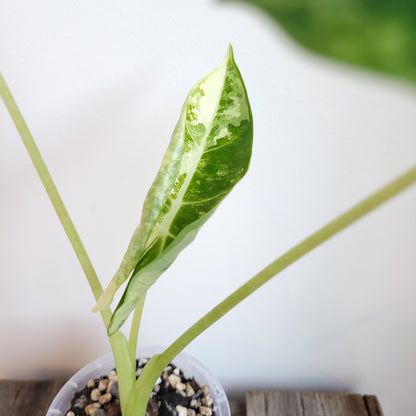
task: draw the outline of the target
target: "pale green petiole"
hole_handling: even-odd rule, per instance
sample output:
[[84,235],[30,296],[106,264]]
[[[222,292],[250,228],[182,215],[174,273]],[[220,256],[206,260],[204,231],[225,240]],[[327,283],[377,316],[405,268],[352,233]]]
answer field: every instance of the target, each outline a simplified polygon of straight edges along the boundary
[[149,361],[138,380],[136,381],[129,397],[126,416],[144,415],[146,410],[144,403],[147,403],[151,392],[157,378],[167,365],[193,340],[243,300],[281,271],[312,250],[402,191],[416,182],[416,165],[409,170],[368,197],[304,240],[284,254],[256,275],[224,300],[193,325],[165,350],[162,354],[156,355]]
[[[86,251],[47,168],[24,119],[1,73],[0,74],[0,94],[25,146],[53,206],[84,271],[94,296],[97,301],[103,292],[102,286]],[[121,332],[117,332],[109,338],[118,372],[119,387],[122,400],[122,408],[127,402],[127,398],[135,380],[135,360],[133,364],[129,354],[127,341]],[[109,307],[101,311],[102,318],[106,327],[108,326],[112,313]]]
[[135,362],[136,357],[137,347],[138,336],[143,309],[146,296],[146,294],[136,307],[134,311],[132,322],[130,330],[129,341],[128,347],[131,360]]
[[120,397],[120,404],[123,416],[126,413],[127,400],[134,384],[135,380],[135,359],[132,360],[129,352],[128,343],[124,335],[119,331],[109,338],[111,345],[115,362],[117,373]]
[[[0,72],[0,94],[22,140],[54,208],[83,269],[96,300],[101,296],[103,289],[91,262],[72,221],[66,209],[52,178],[23,117],[3,77]],[[105,326],[107,327],[111,317],[111,311],[109,307],[101,312]]]

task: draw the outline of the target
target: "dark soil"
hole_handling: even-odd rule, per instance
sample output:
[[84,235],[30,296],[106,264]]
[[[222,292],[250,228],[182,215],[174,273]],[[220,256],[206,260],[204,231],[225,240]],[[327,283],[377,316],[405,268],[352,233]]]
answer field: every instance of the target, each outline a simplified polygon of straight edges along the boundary
[[[192,378],[186,378],[181,370],[171,363],[165,369],[156,383],[147,407],[146,416],[215,416],[215,407],[207,386],[201,386]],[[71,408],[66,412],[66,416],[121,416],[117,375],[114,368],[107,375],[97,379],[90,380],[82,390],[76,393],[71,401]],[[140,374],[148,359],[138,359],[136,363],[136,379]]]

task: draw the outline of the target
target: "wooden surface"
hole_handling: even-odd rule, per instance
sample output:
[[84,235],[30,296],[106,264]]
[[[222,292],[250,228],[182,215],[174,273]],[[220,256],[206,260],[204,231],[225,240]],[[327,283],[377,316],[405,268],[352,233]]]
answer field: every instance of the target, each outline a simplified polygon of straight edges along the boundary
[[245,401],[242,401],[230,400],[229,404],[230,404],[231,415],[234,416],[246,416],[246,406]]
[[33,381],[11,380],[0,380],[0,416],[45,416],[48,408],[54,397],[63,385],[65,381]]
[[[231,400],[230,405],[232,416],[383,416],[376,396],[363,396],[355,394],[280,392],[274,391],[272,392],[248,392],[246,396],[247,410],[245,402]],[[44,416],[52,400],[65,382],[55,380],[47,381],[0,380],[0,416]]]
[[246,394],[247,416],[256,416],[260,415],[265,416],[383,416],[382,412],[376,396],[364,396],[357,394],[324,393],[302,392],[289,392],[267,391],[265,392],[249,392]]

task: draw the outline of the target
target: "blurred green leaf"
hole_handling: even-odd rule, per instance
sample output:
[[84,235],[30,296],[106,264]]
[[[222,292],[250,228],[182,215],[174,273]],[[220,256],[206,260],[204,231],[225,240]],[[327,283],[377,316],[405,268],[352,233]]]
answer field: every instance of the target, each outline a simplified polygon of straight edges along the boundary
[[241,0],[259,7],[265,11],[297,41],[310,50],[335,59],[416,82],[416,0]]

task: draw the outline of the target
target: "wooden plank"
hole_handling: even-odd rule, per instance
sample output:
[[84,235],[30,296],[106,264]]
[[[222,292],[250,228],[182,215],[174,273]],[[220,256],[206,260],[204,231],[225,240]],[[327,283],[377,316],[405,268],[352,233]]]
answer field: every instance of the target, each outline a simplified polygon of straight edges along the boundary
[[[363,396],[356,394],[324,393],[266,391],[264,392],[249,392],[246,394],[247,416],[382,416],[381,409],[375,396],[364,396],[369,398],[368,405]],[[369,410],[370,408],[378,410]],[[373,413],[378,411],[380,413]]]
[[365,395],[364,397],[363,395],[364,401],[365,401],[369,416],[383,416],[383,413],[380,405],[376,396],[372,395]]
[[364,400],[362,396],[358,394],[342,394],[328,393],[319,394],[319,400],[322,406],[322,415],[329,416],[335,415],[344,416],[368,416],[367,408],[366,408]]
[[63,385],[65,381],[33,381],[11,380],[0,380],[0,416],[23,416],[27,415],[34,416],[45,416],[47,410],[54,397]]
[[245,401],[230,400],[229,402],[231,413],[232,416],[246,416],[246,406]]
[[247,416],[272,416],[288,415],[289,413],[294,416],[303,414],[302,405],[299,399],[299,395],[281,392],[263,391],[265,392],[248,392],[246,395],[246,402]]
[[[42,381],[6,380],[0,380],[0,416],[45,416],[46,413],[53,399],[65,382],[56,380]],[[246,416],[245,401],[240,401],[230,400],[230,407],[232,416]]]

